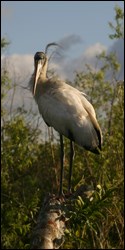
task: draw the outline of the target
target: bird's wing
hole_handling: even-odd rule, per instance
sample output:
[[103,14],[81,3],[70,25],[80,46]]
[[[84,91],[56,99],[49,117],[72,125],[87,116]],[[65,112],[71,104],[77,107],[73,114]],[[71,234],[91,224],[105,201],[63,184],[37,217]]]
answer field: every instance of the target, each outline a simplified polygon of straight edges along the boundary
[[[99,129],[95,114],[94,108],[93,107],[81,92],[69,85],[65,84],[59,84],[51,83],[51,87],[49,83],[47,84],[40,90],[44,93],[38,97],[37,101],[39,110],[43,117],[46,123],[53,127],[60,133],[71,139],[81,146],[82,146],[89,150],[93,151],[99,144],[99,137],[97,132]],[[96,125],[97,122],[97,127]]]

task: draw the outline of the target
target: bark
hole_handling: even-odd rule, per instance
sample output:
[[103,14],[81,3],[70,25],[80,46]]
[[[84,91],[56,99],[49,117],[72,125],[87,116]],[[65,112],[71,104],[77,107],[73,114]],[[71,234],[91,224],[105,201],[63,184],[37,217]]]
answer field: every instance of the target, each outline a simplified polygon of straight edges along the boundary
[[31,249],[59,249],[62,245],[64,242],[64,235],[66,227],[66,222],[70,219],[68,218],[69,214],[69,211],[73,210],[72,201],[76,199],[79,195],[80,196],[84,199],[84,198],[88,198],[92,195],[93,191],[92,189],[84,185],[82,185],[72,194],[68,195],[64,197],[60,197],[60,198],[54,195],[49,195],[44,201],[41,209],[39,215],[36,226],[33,232],[31,246],[30,250]]
[[31,249],[57,249],[63,244],[64,240],[65,220],[64,203],[64,199],[62,198],[58,199],[55,195],[51,195],[46,198],[44,202],[38,218],[37,224],[34,230],[32,237]]

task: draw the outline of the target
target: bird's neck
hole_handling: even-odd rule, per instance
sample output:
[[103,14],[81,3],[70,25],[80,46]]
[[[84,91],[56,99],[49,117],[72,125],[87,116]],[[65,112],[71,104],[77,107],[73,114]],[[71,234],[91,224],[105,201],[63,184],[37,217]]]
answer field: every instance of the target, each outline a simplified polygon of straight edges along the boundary
[[40,76],[39,78],[41,83],[45,81],[47,79],[46,72],[42,72],[41,71]]

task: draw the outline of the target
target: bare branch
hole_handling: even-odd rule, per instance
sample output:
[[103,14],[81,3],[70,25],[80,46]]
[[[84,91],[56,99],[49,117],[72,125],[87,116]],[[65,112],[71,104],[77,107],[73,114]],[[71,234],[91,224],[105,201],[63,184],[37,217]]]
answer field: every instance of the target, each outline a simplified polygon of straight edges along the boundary
[[64,207],[64,199],[60,199],[55,196],[56,195],[52,195],[48,197],[45,200],[39,215],[36,227],[34,230],[32,238],[31,249],[59,249],[59,247],[63,244],[64,240],[65,220],[65,215],[63,205]]

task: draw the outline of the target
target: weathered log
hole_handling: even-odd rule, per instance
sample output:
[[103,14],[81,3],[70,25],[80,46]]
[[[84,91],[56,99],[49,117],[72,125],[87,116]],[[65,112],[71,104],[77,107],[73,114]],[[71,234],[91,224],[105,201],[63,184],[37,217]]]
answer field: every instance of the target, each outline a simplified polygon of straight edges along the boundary
[[68,218],[69,214],[69,211],[72,211],[74,206],[71,205],[73,205],[72,201],[75,200],[80,196],[84,199],[85,198],[90,198],[90,197],[94,191],[91,188],[84,185],[80,185],[77,190],[73,193],[64,197],[60,197],[60,198],[52,194],[53,195],[48,195],[45,199],[42,205],[37,222],[36,226],[33,232],[31,245],[31,249],[59,249],[64,242],[64,235],[66,227],[66,221],[70,219]]
[[32,237],[31,249],[59,249],[59,247],[63,244],[64,240],[65,220],[66,220],[65,216],[64,207],[64,199],[62,198],[58,198],[54,195],[49,195],[45,200],[42,206],[42,208],[39,215],[36,227],[35,228]]

